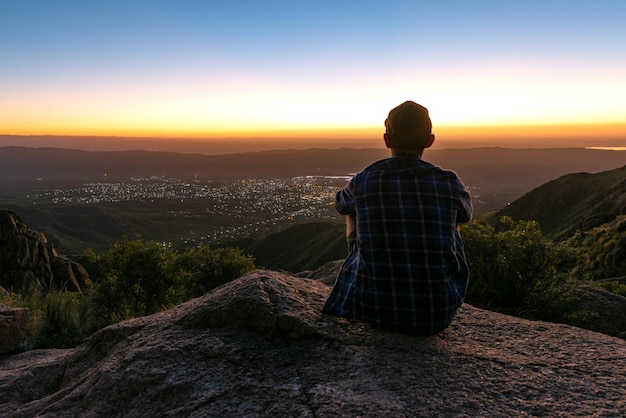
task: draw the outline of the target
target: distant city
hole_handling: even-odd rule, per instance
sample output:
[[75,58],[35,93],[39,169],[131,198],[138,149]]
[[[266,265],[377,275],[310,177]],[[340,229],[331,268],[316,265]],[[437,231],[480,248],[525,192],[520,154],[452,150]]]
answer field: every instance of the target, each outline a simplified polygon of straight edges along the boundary
[[[201,243],[215,244],[225,241],[262,235],[282,227],[286,224],[319,221],[335,221],[338,217],[334,207],[334,195],[348,180],[349,176],[303,176],[275,179],[247,179],[235,181],[191,181],[162,176],[154,176],[143,178],[132,178],[126,182],[87,182],[82,187],[66,189],[44,189],[25,196],[33,204],[97,205],[105,203],[132,202],[155,203],[166,209],[169,216],[212,219],[210,231],[191,231],[190,236],[184,238],[184,244]],[[174,210],[168,202],[181,202]]]
[[[259,239],[297,224],[318,222],[343,223],[343,217],[335,211],[333,203],[335,193],[346,184],[351,175],[376,160],[387,156],[386,150],[358,150],[350,149],[328,150],[288,150],[215,156],[138,151],[120,152],[93,152],[48,148],[0,147],[0,200],[3,206],[18,213],[35,230],[43,232],[64,254],[80,254],[87,248],[104,251],[121,238],[139,236],[179,246],[227,244],[242,239]],[[429,150],[428,157],[435,165],[456,170],[470,191],[477,216],[504,208],[536,187],[567,174],[585,172],[595,173],[624,166],[624,151],[577,149],[527,149],[478,148],[470,149]]]

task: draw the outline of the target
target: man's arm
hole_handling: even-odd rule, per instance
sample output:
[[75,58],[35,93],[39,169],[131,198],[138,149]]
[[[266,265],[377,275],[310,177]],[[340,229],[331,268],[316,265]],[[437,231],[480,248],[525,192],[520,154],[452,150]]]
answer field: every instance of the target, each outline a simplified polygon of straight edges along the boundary
[[349,238],[352,233],[356,231],[356,215],[353,213],[346,215],[346,238]]

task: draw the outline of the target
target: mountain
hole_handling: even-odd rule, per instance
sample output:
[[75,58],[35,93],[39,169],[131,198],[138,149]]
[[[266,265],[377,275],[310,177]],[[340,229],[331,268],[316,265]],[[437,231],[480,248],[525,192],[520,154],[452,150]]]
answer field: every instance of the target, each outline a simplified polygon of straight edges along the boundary
[[619,215],[626,215],[626,166],[614,170],[597,173],[578,173],[566,175],[539,186],[496,213],[496,217],[509,216],[515,219],[534,220],[538,221],[542,229],[547,236],[556,240],[562,240],[571,236],[578,230],[587,230],[613,220]]
[[62,417],[89,416],[126,417],[179,416],[329,417],[344,416],[390,417],[509,416],[587,416],[620,417],[626,410],[626,376],[623,369],[626,347],[624,340],[565,325],[524,320],[463,305],[448,330],[428,339],[377,330],[365,324],[321,314],[321,307],[331,288],[322,282],[269,271],[256,271],[168,311],[126,321],[104,328],[73,349],[37,350],[0,358],[0,417]]

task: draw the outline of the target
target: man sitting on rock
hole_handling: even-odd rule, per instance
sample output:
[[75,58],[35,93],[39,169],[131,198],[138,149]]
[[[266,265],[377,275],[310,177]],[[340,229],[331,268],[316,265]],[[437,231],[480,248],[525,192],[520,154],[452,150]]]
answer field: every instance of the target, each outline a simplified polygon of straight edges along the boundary
[[324,306],[324,312],[371,323],[380,328],[424,336],[436,334],[448,327],[465,296],[469,275],[458,225],[470,221],[473,210],[470,195],[461,181],[454,172],[442,169],[421,159],[424,150],[433,144],[432,124],[427,109],[410,100],[391,110],[385,122],[386,130],[384,141],[392,156],[374,163],[353,177],[350,181],[336,196],[336,209],[347,217],[347,230],[349,253],[340,270],[333,289]]

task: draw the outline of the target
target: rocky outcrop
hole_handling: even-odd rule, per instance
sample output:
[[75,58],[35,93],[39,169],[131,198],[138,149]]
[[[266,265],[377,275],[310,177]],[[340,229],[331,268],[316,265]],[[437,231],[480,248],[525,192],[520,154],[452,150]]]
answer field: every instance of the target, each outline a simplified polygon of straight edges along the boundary
[[622,417],[626,411],[625,341],[570,326],[524,320],[463,305],[449,329],[434,337],[422,338],[377,330],[367,325],[321,314],[321,307],[331,288],[322,282],[270,271],[256,271],[168,311],[123,322],[101,330],[76,349],[31,351],[0,359],[0,417],[52,416],[57,417],[94,416],[121,417],[174,416],[325,417],[348,416],[387,417],[440,417],[583,416]]
[[80,291],[89,279],[87,272],[82,265],[58,254],[51,243],[46,238],[44,234],[31,230],[14,211],[0,210],[0,286],[11,292],[21,292],[37,290],[47,291],[52,289],[61,290]]
[[601,288],[587,285],[582,285],[577,288],[578,304],[580,311],[584,313],[581,317],[577,319],[579,326],[626,340],[626,297],[613,293]]
[[9,307],[0,305],[0,354],[10,353],[16,350],[25,339],[27,326],[30,319],[30,313],[29,309],[25,308]]

